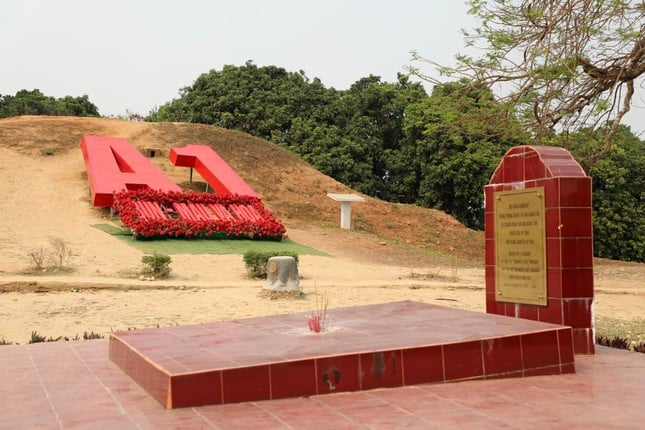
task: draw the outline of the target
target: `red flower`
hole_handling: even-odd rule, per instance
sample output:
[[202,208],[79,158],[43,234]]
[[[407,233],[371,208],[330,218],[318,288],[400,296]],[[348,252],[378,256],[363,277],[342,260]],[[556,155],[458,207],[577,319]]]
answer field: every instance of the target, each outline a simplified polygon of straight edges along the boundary
[[[140,189],[131,191],[123,191],[116,194],[114,202],[114,210],[119,213],[122,223],[133,231],[134,236],[139,239],[178,237],[215,239],[220,238],[241,238],[281,240],[286,230],[280,221],[275,218],[272,213],[265,208],[257,197],[233,195],[223,195],[204,193],[166,192],[149,189]],[[152,219],[141,216],[134,201],[152,202],[167,208],[172,208],[173,203],[220,204],[227,208],[233,205],[251,206],[260,217],[252,220],[239,218],[231,220],[206,220],[192,221],[179,218],[167,217],[163,219]]]

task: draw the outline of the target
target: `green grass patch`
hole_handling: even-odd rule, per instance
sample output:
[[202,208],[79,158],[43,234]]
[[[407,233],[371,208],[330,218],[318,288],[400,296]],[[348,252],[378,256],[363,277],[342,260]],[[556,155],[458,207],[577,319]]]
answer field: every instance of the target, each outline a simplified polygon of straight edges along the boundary
[[193,240],[175,239],[148,241],[137,241],[133,237],[119,236],[119,239],[123,240],[135,247],[147,253],[151,253],[155,252],[169,255],[178,254],[243,254],[248,251],[273,252],[292,252],[302,255],[311,255],[330,256],[321,251],[299,244],[288,239],[280,242],[273,241],[237,240]]
[[94,224],[90,226],[95,228],[111,235],[118,236],[130,236],[132,235],[129,229],[116,226],[116,225],[104,223],[99,224]]
[[301,255],[310,255],[328,256],[330,255],[313,248],[299,244],[288,239],[279,242],[273,241],[247,240],[196,240],[174,239],[147,241],[140,241],[136,240],[131,236],[115,236],[145,253],[158,253],[170,255],[181,254],[243,254],[248,251],[271,252],[292,252]]
[[329,254],[287,239],[281,241],[243,240],[210,240],[188,239],[144,240],[136,240],[131,234],[129,229],[119,227],[112,224],[102,223],[91,226],[115,237],[148,254],[157,253],[170,255],[179,254],[243,254],[249,251],[266,252],[287,252],[302,255],[330,256]]
[[611,338],[618,336],[626,339],[630,344],[634,343],[637,344],[645,341],[645,319],[633,319],[627,320],[608,317],[597,317],[595,323],[596,331],[596,335]]

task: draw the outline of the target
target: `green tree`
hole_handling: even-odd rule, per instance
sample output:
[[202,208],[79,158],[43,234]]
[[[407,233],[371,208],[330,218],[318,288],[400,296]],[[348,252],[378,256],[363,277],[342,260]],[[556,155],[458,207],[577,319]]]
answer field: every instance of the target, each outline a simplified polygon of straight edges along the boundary
[[[625,126],[620,126],[616,132],[611,150],[606,156],[594,163],[587,173],[592,177],[593,198],[594,254],[599,257],[641,262],[645,261],[645,175],[645,152],[643,143]],[[593,157],[595,151],[604,144],[603,133],[595,130],[584,129],[575,133],[565,133],[558,136],[554,143],[569,149],[576,159],[584,163],[588,158]]]
[[[473,30],[465,32],[467,47],[481,54],[477,56],[458,55],[455,67],[442,67],[415,54],[413,58],[438,66],[440,72],[451,77],[466,77],[476,85],[484,84],[498,93],[502,101],[517,109],[519,119],[532,131],[537,142],[547,142],[557,130],[575,130],[581,127],[592,127],[604,133],[603,143],[589,160],[589,166],[610,149],[612,137],[625,114],[629,111],[638,81],[645,72],[645,6],[642,0],[575,1],[550,0],[469,0],[470,12],[479,22]],[[416,69],[419,75],[433,82],[440,81]]]
[[418,205],[442,210],[452,215],[470,228],[483,229],[483,186],[488,183],[491,175],[506,150],[515,145],[526,144],[528,140],[519,125],[503,106],[495,101],[491,92],[484,87],[474,87],[467,80],[435,86],[429,99],[409,107],[406,112],[405,131],[408,138],[402,152],[406,155],[397,172],[405,185],[417,187],[408,191]]
[[0,116],[1,118],[23,115],[55,115],[57,111],[57,105],[56,100],[52,97],[47,97],[37,89],[30,91],[24,89],[17,92],[15,96],[5,95],[0,103]]
[[192,86],[182,89],[179,98],[159,108],[147,118],[151,121],[180,121],[213,125],[243,131],[270,140],[273,134],[286,133],[290,128],[292,119],[300,112],[308,110],[308,102],[304,94],[309,81],[303,72],[291,73],[282,68],[274,66],[258,67],[250,61],[241,67],[226,65],[221,71],[213,70],[198,77]]
[[88,95],[84,95],[81,97],[66,96],[58,100],[59,108],[59,115],[86,117],[96,117],[100,116],[97,108],[89,99]]
[[407,77],[401,75],[395,84],[383,82],[375,75],[358,80],[348,91],[338,91],[332,88],[325,88],[319,79],[309,80],[303,72],[292,73],[275,66],[259,67],[248,61],[243,67],[225,66],[222,71],[213,70],[198,77],[193,85],[182,90],[179,98],[156,109],[147,119],[153,121],[182,121],[209,124],[242,131],[261,137],[288,148],[326,174],[364,193],[388,199],[396,198],[390,189],[389,161],[394,159],[400,144],[405,107],[410,103],[428,96],[419,83],[410,83]]
[[395,167],[398,163],[404,137],[403,126],[406,108],[411,104],[426,99],[427,95],[421,84],[410,82],[408,76],[400,74],[396,83],[381,82],[380,77],[371,75],[356,82],[340,98],[346,107],[348,122],[345,128],[345,133],[354,142],[362,147],[365,160],[371,164],[371,174],[365,192],[388,201],[401,201],[401,197],[398,178],[394,177]]
[[0,118],[10,117],[24,115],[57,115],[80,116],[99,116],[98,109],[89,99],[87,95],[80,97],[73,97],[69,96],[59,99],[44,95],[40,90],[36,89],[29,91],[24,89],[17,92],[14,96],[8,95],[0,96]]

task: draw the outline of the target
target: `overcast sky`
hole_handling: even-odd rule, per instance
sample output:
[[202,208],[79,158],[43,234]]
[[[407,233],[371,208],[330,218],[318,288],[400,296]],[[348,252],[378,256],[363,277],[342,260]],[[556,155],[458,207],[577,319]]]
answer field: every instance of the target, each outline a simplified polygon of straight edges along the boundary
[[[391,83],[411,63],[410,51],[414,50],[443,64],[453,64],[454,55],[464,48],[460,30],[473,24],[463,0],[326,0],[322,1],[292,0],[40,0],[3,0],[0,4],[0,31],[1,41],[0,94],[14,94],[21,89],[40,89],[44,94],[55,97],[88,95],[102,115],[124,114],[127,110],[145,115],[154,107],[176,98],[180,88],[190,85],[201,74],[228,64],[240,66],[250,59],[258,66],[275,65],[293,72],[303,70],[309,78],[319,77],[325,86],[346,89],[358,79],[373,74]],[[634,131],[645,129],[645,103],[642,93],[636,100],[637,107],[628,120]],[[415,64],[430,73],[429,65]]]

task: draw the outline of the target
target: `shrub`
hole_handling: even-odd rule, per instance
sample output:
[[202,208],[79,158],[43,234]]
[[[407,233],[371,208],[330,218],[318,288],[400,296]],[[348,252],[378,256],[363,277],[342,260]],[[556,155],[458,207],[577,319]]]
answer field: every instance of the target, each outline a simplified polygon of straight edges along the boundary
[[144,255],[141,260],[142,264],[142,272],[144,275],[153,276],[156,278],[166,278],[171,271],[170,264],[172,261],[170,256],[154,252],[152,255]]
[[102,339],[106,336],[99,333],[96,333],[92,331],[89,333],[85,331],[83,335],[83,339],[85,340],[98,339]]
[[50,237],[49,240],[52,249],[51,252],[51,257],[54,263],[55,268],[62,270],[66,269],[71,259],[75,255],[70,246],[69,242],[64,239],[56,237]]
[[38,334],[36,330],[32,331],[30,340],[28,342],[29,344],[45,342],[54,342],[58,341],[62,339],[62,336],[58,337],[59,338],[54,338],[50,336],[49,338],[45,336]]
[[43,271],[45,269],[44,265],[47,255],[47,249],[41,246],[37,248],[31,249],[27,254],[31,261],[33,270],[39,271]]
[[609,347],[620,349],[629,349],[629,342],[626,338],[618,336],[611,337],[607,336],[597,335],[596,338],[596,344]]
[[298,255],[296,252],[284,251],[266,251],[262,252],[256,251],[247,251],[243,256],[243,260],[246,268],[250,275],[255,278],[266,278],[267,276],[266,266],[269,258],[276,256],[289,256],[294,257],[297,264],[298,260]]

